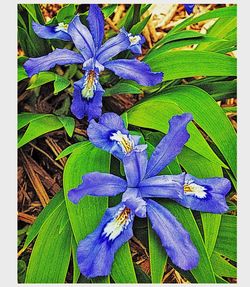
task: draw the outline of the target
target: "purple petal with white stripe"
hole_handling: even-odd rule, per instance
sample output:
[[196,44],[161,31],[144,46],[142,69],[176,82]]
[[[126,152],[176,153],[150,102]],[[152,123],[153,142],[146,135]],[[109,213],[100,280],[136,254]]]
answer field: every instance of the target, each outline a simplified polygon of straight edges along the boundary
[[190,270],[196,267],[199,261],[199,255],[197,251],[190,238],[189,233],[185,230],[180,222],[165,208],[159,204],[154,201],[150,199],[151,200],[147,200],[147,213],[150,220],[152,224],[152,227],[157,234],[160,238],[162,244],[173,263],[179,267],[184,270]]
[[186,129],[189,122],[193,119],[192,114],[188,113],[183,113],[185,114],[175,116],[170,119],[169,124],[169,129],[168,133],[164,136],[160,142],[156,147],[149,160],[147,169],[146,173],[146,177],[151,177],[156,175],[170,163],[181,151],[184,145],[188,140],[190,136]]
[[41,57],[35,58],[30,58],[25,62],[23,66],[25,69],[29,77],[30,77],[42,71],[47,71],[54,67],[56,65],[77,64],[83,63],[84,60],[81,54],[75,52],[67,49],[55,49],[55,50],[47,55]]
[[163,77],[163,73],[159,72],[152,72],[148,64],[139,61],[135,59],[118,59],[120,60],[115,60],[109,61],[103,64],[105,68],[109,69],[115,73],[118,76],[124,79],[133,80],[140,84],[140,85],[147,86],[153,86],[162,82]]

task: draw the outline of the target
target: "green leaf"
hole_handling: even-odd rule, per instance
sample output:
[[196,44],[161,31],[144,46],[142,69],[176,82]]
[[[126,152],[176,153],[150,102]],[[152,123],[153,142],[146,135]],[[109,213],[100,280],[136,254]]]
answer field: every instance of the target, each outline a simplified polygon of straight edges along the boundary
[[19,129],[29,124],[29,125],[22,137],[20,139],[18,143],[18,148],[19,148],[36,138],[42,135],[52,131],[57,130],[63,127],[65,127],[65,128],[69,135],[70,136],[72,135],[73,123],[74,120],[72,118],[68,117],[63,118],[63,117],[56,116],[52,114],[34,114],[24,113],[18,115],[18,129]]
[[156,55],[154,57],[146,58],[145,62],[150,65],[151,69],[156,72],[164,72],[164,80],[170,80],[189,77],[198,76],[237,76],[236,59],[229,56],[218,53],[213,52],[197,51],[170,51],[172,52],[167,52]]
[[54,94],[57,94],[66,88],[70,85],[70,81],[64,77],[60,76],[56,74],[55,76],[54,87]]
[[237,218],[236,216],[228,215],[222,215],[221,223],[218,236],[214,250],[218,253],[227,257],[232,260],[236,262],[237,260]]
[[142,92],[138,86],[139,85],[130,82],[126,83],[127,82],[120,82],[110,88],[106,89],[105,92],[104,96],[109,96],[119,94],[138,94],[142,93]]
[[[109,172],[110,164],[110,155],[106,152],[94,147],[89,143],[88,143],[74,150],[68,159],[64,169],[63,182],[67,208],[72,228],[77,243],[94,230],[99,224],[102,217],[108,206],[108,201],[107,197],[96,197],[86,196],[76,205],[69,201],[67,195],[69,190],[76,187],[81,183],[81,179],[84,174],[94,171],[105,172]],[[115,261],[114,261],[111,275],[115,282],[136,282],[136,279],[128,243],[120,248],[115,257]]]
[[77,244],[73,235],[72,240],[72,251],[73,267],[73,282],[71,283],[77,283],[78,280],[80,276],[80,272],[77,261]]
[[31,15],[33,19],[34,20],[39,23],[42,24],[44,24],[44,19],[38,4],[21,4],[21,6],[25,8],[28,12],[30,16]]
[[[47,83],[54,81],[55,79],[56,74],[52,72],[47,72],[48,71],[44,72],[40,72],[39,74],[33,76],[32,79],[32,83],[27,89],[27,90],[36,88],[41,86]],[[34,82],[33,80],[34,78]]]
[[[67,212],[66,207],[64,202],[59,209],[58,207],[53,214],[46,221],[41,228],[33,248],[29,262],[26,275],[25,283],[64,283],[66,276],[70,260],[71,248],[72,234],[70,226],[69,221],[65,224],[65,216],[67,216]],[[61,225],[63,222],[63,229],[61,229]]]
[[24,62],[28,59],[28,58],[24,56],[20,56],[19,58],[18,56],[18,82],[24,79],[28,78],[28,76],[24,68],[23,67]]
[[76,149],[84,145],[88,145],[88,142],[86,141],[84,142],[78,142],[69,146],[66,148],[57,156],[56,160],[58,160],[70,154]]
[[27,57],[38,57],[40,56],[39,52],[36,48],[28,33],[24,28],[19,26],[18,29],[18,41],[20,45],[21,48],[24,52]]
[[74,118],[70,117],[62,116],[58,116],[58,118],[61,122],[66,131],[70,138],[71,137],[72,137],[74,130],[75,126],[75,122]]
[[102,8],[102,12],[104,16],[105,19],[111,16],[115,10],[117,6],[117,4],[109,4],[109,5]]
[[211,257],[211,260],[213,267],[215,273],[220,276],[232,278],[237,278],[237,271],[236,267],[231,264],[220,255],[219,253],[215,252],[214,252]]
[[134,25],[133,26],[130,30],[130,33],[134,34],[132,35],[139,34],[140,34],[144,28],[147,24],[151,16],[152,15],[150,15],[146,17],[141,21],[139,22]]
[[58,23],[62,22],[65,23],[69,23],[72,18],[73,18],[76,11],[76,5],[74,4],[69,4],[67,5],[66,5],[59,10],[56,16]]

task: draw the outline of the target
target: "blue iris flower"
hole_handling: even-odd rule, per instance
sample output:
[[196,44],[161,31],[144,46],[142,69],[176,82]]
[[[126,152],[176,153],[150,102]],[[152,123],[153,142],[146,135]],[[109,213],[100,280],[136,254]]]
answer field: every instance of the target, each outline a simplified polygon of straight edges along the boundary
[[84,76],[78,81],[74,82],[74,91],[71,109],[72,113],[80,120],[86,115],[89,120],[100,117],[102,110],[102,98],[104,91],[99,81],[99,75],[105,68],[111,70],[118,76],[122,78],[135,81],[144,86],[150,86],[158,84],[162,81],[163,73],[156,72],[152,72],[148,65],[135,59],[124,59],[110,60],[124,50],[131,49],[131,42],[129,37],[123,30],[116,36],[108,40],[102,45],[104,34],[104,20],[102,12],[98,5],[92,4],[90,7],[87,19],[89,25],[89,29],[82,24],[78,15],[74,17],[67,27],[63,27],[63,24],[59,27],[50,27],[41,28],[39,24],[33,24],[37,33],[44,37],[52,37],[53,33],[58,38],[65,39],[69,36],[80,53],[75,52],[67,49],[57,49],[45,56],[37,58],[30,58],[25,62],[24,67],[29,77],[42,71],[48,70],[52,68],[56,65],[77,64],[83,64]]
[[[77,259],[81,273],[87,277],[105,276],[110,274],[115,252],[133,236],[132,226],[135,215],[142,218],[148,216],[155,231],[159,237],[168,255],[174,264],[184,270],[190,270],[196,267],[199,261],[199,255],[190,238],[189,234],[171,213],[151,198],[165,198],[173,200],[184,206],[195,210],[214,213],[222,213],[227,211],[228,207],[225,200],[225,196],[231,188],[230,181],[225,178],[213,178],[199,179],[191,175],[183,173],[176,175],[158,175],[181,151],[184,145],[188,140],[187,124],[192,120],[192,115],[187,113],[173,117],[169,122],[169,132],[162,139],[148,160],[146,149],[133,149],[122,158],[125,172],[126,180],[111,174],[93,172],[82,176],[83,183],[76,188],[69,191],[68,197],[75,205],[83,197],[87,195],[96,196],[114,196],[123,192],[121,204],[107,209],[100,224],[94,232],[90,234],[80,242],[77,251]],[[105,123],[101,119],[95,135],[92,129],[90,139],[94,139],[93,143],[98,146],[103,142],[105,151],[112,149],[112,135],[105,128]],[[116,131],[126,132],[115,114],[106,114],[109,120],[109,127]],[[104,132],[99,131],[103,125]]]
[[192,12],[193,14],[193,11],[195,4],[184,4],[184,7],[186,11],[188,14],[189,16]]

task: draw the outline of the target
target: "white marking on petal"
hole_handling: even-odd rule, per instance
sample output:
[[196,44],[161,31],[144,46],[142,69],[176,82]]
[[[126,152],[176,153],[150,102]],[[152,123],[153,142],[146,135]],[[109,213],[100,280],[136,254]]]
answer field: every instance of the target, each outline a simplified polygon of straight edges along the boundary
[[139,35],[134,35],[136,36],[131,35],[130,37],[129,35],[130,46],[138,44],[140,42],[141,38]]
[[202,199],[206,198],[207,194],[208,193],[204,191],[208,190],[203,186],[199,185],[195,183],[191,180],[190,180],[186,182],[185,181],[184,187],[184,191],[186,195],[192,195],[197,197],[198,198]]
[[81,91],[82,96],[88,100],[92,98],[93,98],[95,90],[96,90],[97,80],[97,74],[92,70],[88,71],[86,71],[85,76],[84,75],[85,79],[83,86],[82,93]]
[[118,130],[115,134],[114,132],[110,138],[111,140],[115,141],[119,144],[122,149],[123,153],[126,154],[132,151],[134,147],[134,143],[131,137],[126,135],[127,134],[123,134]]
[[67,32],[68,30],[68,24],[66,24],[62,22],[58,23],[58,24],[55,28],[55,30],[56,32],[61,31]]

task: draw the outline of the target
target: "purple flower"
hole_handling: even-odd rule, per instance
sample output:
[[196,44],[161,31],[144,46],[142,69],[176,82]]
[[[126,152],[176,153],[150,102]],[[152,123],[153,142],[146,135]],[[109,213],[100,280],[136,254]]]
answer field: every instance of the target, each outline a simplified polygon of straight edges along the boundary
[[142,53],[141,45],[145,42],[145,37],[140,34],[133,35],[132,33],[128,33],[123,26],[121,29],[121,32],[125,34],[129,39],[130,44],[128,48],[133,53],[136,55],[138,55]]
[[184,4],[184,7],[186,11],[188,14],[189,16],[192,12],[193,14],[193,11],[195,4]]
[[134,59],[124,59],[110,60],[122,51],[130,48],[131,43],[128,36],[122,31],[116,36],[108,40],[102,45],[104,34],[104,20],[103,15],[98,5],[90,5],[89,13],[87,18],[89,29],[82,24],[78,15],[74,17],[67,27],[63,24],[56,26],[58,27],[42,26],[39,24],[33,24],[36,33],[44,38],[52,38],[54,33],[54,38],[66,40],[71,39],[80,53],[75,52],[67,49],[57,49],[45,56],[37,58],[30,58],[25,62],[24,67],[29,77],[42,71],[48,70],[52,68],[56,65],[77,64],[83,64],[84,76],[79,80],[74,83],[74,91],[71,109],[72,113],[80,120],[86,115],[89,120],[100,117],[102,110],[102,98],[104,91],[99,81],[100,73],[106,68],[114,72],[116,75],[125,79],[133,80],[142,85],[147,86],[156,85],[162,81],[163,74],[151,72],[150,68],[147,64]]
[[[182,173],[178,175],[158,175],[181,151],[184,145],[189,140],[189,135],[186,129],[187,125],[192,119],[192,115],[187,113],[179,116],[174,116],[169,122],[169,133],[161,139],[148,161],[146,149],[139,151],[134,149],[123,157],[123,162],[126,180],[110,174],[95,172],[84,175],[82,179],[83,183],[76,188],[69,191],[68,197],[75,205],[83,197],[87,195],[98,196],[114,196],[123,192],[122,202],[118,205],[107,210],[100,224],[95,231],[80,242],[77,251],[77,257],[80,270],[82,274],[88,277],[102,276],[110,274],[115,252],[127,241],[133,236],[132,227],[134,216],[143,217],[149,216],[153,228],[160,238],[163,246],[174,264],[184,270],[190,270],[197,266],[199,259],[199,255],[190,238],[189,234],[170,212],[151,198],[165,198],[174,200],[186,207],[196,210],[215,213],[222,213],[228,209],[225,198],[231,186],[229,181],[224,178],[216,178],[198,179],[188,174]],[[94,144],[97,144],[97,136],[101,140],[108,141],[105,133],[95,134]],[[113,114],[105,114],[111,119]],[[101,123],[97,130],[101,131]],[[120,129],[124,132],[120,124]]]

